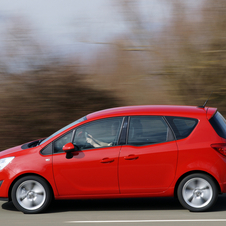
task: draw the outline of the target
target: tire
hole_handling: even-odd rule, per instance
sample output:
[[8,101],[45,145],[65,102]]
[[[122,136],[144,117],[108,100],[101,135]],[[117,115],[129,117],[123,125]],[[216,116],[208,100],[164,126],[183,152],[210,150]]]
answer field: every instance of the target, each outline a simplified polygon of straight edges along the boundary
[[198,212],[205,211],[212,207],[216,201],[218,196],[218,191],[217,187],[215,183],[211,177],[207,175],[199,173],[195,173],[197,174],[192,174],[184,178],[179,184],[177,192],[178,198],[182,206],[193,212]]
[[46,181],[42,178],[37,176],[26,176],[24,177],[19,179],[14,185],[12,189],[11,195],[13,204],[16,208],[24,213],[38,213],[42,212],[48,207],[52,200],[52,193],[50,188]]

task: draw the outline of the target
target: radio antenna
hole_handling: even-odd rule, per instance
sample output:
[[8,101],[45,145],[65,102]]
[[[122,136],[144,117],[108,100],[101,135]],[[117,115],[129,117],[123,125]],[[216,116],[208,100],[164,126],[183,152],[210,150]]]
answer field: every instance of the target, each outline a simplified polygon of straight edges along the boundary
[[203,106],[198,106],[198,108],[205,108],[206,105],[213,92],[211,92],[211,93],[205,102]]

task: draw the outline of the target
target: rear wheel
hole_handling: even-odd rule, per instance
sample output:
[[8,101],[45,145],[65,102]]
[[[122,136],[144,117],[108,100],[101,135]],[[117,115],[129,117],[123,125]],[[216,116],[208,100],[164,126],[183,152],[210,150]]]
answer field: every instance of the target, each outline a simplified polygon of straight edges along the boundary
[[12,193],[11,194],[13,203],[17,209],[25,213],[36,213],[43,212],[49,205],[52,199],[52,193],[47,183],[44,179],[37,176],[25,176],[17,181],[14,185],[12,189]]
[[211,177],[207,175],[198,173],[196,174],[192,174],[184,178],[180,183],[178,187],[177,193],[178,197],[179,200],[182,205],[189,210],[192,211],[196,212],[205,211],[212,207],[215,202],[216,202],[218,194],[218,191],[215,183]]

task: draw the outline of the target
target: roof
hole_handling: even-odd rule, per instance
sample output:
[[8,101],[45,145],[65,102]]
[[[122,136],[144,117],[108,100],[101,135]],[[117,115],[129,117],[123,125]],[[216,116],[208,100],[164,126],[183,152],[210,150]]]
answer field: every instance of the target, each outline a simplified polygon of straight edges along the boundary
[[160,115],[169,116],[188,117],[192,117],[197,118],[197,117],[202,115],[202,116],[206,114],[206,115],[208,119],[212,117],[212,115],[216,112],[217,108],[210,108],[208,107],[202,108],[195,106],[185,106],[165,105],[140,105],[136,106],[129,106],[113,108],[108,109],[95,112],[88,115],[87,114],[87,119],[89,120],[108,117],[138,115]]

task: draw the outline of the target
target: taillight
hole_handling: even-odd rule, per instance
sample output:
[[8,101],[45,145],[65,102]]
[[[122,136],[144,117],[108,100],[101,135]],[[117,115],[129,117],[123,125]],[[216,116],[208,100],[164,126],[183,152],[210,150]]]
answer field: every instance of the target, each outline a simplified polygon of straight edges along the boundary
[[211,147],[217,151],[224,156],[226,156],[226,143],[217,143],[215,144],[211,144]]

